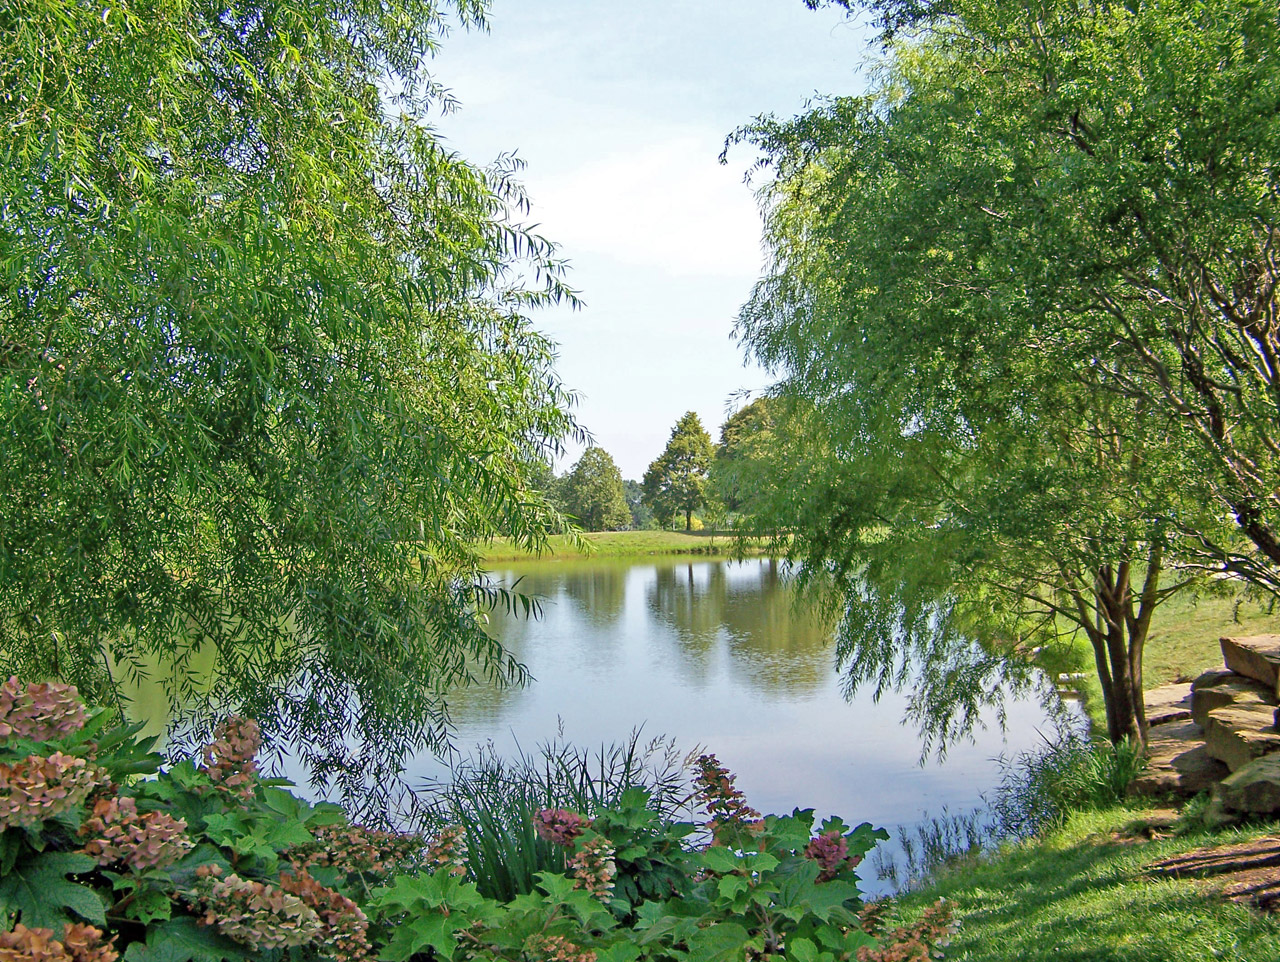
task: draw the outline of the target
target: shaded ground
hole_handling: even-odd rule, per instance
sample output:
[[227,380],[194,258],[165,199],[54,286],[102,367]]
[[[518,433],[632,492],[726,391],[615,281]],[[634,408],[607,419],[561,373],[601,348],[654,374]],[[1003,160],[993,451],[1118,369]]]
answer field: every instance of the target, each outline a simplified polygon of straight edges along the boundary
[[1148,870],[1153,877],[1192,879],[1206,893],[1273,912],[1280,911],[1280,836],[1268,836],[1246,842],[1203,847],[1154,863]]

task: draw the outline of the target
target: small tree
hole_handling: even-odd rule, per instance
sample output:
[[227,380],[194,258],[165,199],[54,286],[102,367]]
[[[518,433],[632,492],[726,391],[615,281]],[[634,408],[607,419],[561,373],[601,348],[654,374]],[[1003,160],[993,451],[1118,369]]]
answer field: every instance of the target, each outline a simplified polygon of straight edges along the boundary
[[713,454],[712,442],[695,412],[689,411],[677,423],[662,454],[650,464],[642,482],[646,501],[664,523],[679,511],[684,512],[687,532],[692,529],[692,512],[705,502],[707,481]]
[[593,446],[587,449],[564,481],[563,490],[566,511],[576,517],[583,528],[589,531],[618,530],[630,525],[632,515],[626,497],[620,472],[612,458],[603,448]]

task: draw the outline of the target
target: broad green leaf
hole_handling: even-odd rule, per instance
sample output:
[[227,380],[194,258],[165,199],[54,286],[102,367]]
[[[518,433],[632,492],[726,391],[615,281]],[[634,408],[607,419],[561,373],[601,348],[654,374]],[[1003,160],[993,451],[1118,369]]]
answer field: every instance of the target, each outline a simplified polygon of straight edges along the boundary
[[699,930],[688,937],[687,942],[691,958],[703,962],[740,962],[744,955],[744,951],[751,938],[746,928],[734,922],[721,922]]
[[198,925],[193,918],[181,917],[150,927],[145,943],[137,942],[130,945],[123,957],[126,962],[246,962],[254,956],[247,948],[222,936],[213,929]]
[[92,871],[96,866],[96,860],[87,856],[74,853],[41,853],[18,863],[7,875],[0,879],[0,912],[18,912],[22,923],[30,928],[42,927],[60,931],[64,922],[78,918],[101,925],[105,923],[104,903],[90,887],[66,879],[67,875]]

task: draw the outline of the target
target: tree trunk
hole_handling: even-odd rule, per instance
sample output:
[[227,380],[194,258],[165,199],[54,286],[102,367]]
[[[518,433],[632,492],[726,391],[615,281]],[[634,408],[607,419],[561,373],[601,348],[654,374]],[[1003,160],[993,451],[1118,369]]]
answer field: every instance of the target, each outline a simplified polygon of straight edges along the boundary
[[1147,736],[1143,683],[1142,657],[1153,611],[1159,602],[1159,582],[1162,563],[1162,549],[1155,544],[1148,552],[1146,573],[1141,591],[1136,597],[1131,584],[1131,569],[1128,560],[1115,567],[1104,565],[1096,573],[1093,592],[1094,618],[1086,628],[1093,650],[1106,712],[1109,739],[1114,743],[1129,739],[1145,743]]
[[691,532],[691,509],[686,509],[686,532]]

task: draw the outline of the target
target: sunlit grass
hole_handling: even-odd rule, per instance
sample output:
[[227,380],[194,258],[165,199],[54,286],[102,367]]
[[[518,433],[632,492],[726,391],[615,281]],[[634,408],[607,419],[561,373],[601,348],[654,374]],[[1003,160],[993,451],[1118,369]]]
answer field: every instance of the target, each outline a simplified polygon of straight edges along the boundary
[[1144,868],[1157,860],[1207,844],[1236,842],[1276,831],[1274,823],[1246,830],[1135,843],[1110,837],[1138,814],[1134,810],[1118,808],[1071,816],[1062,829],[1035,840],[1008,847],[996,856],[967,860],[942,870],[931,883],[902,899],[902,912],[910,917],[942,896],[951,901],[962,926],[944,955],[948,962],[1005,960],[1071,962],[1199,962],[1216,958],[1244,962],[1273,962],[1280,957],[1280,921],[1199,892],[1191,882],[1148,878]]
[[[703,531],[690,533],[673,531],[639,530],[583,533],[576,538],[559,534],[549,539],[549,551],[539,556],[530,555],[504,539],[499,539],[481,551],[486,562],[527,560],[537,557],[547,560],[581,559],[595,557],[604,558],[674,554],[709,554],[732,556],[739,552],[739,543],[732,534]],[[766,543],[762,541],[747,542],[745,554],[756,555],[766,553]]]

